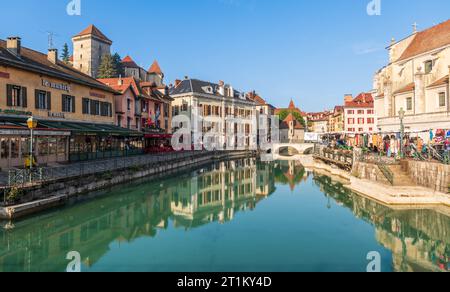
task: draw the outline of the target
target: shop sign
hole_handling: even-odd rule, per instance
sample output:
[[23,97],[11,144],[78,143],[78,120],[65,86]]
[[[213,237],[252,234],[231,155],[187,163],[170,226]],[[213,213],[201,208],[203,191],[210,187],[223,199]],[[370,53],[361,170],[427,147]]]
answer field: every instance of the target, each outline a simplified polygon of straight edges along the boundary
[[10,74],[5,72],[1,72],[0,70],[0,78],[10,79],[8,78],[10,78]]
[[48,117],[54,118],[58,118],[65,119],[65,115],[64,113],[60,113],[48,112]]
[[32,116],[32,112],[27,111],[23,111],[12,109],[6,109],[4,110],[0,109],[0,114],[13,115],[31,116]]
[[[30,131],[29,130],[25,130],[13,129],[15,130],[9,129],[0,129],[0,135],[17,136],[26,136],[30,135]],[[64,131],[53,131],[35,130],[33,135],[40,136],[70,136],[70,132]]]
[[103,94],[98,93],[94,92],[91,91],[90,94],[90,96],[104,99],[107,97]]
[[70,92],[71,90],[71,89],[70,85],[62,83],[58,83],[47,81],[49,80],[42,79],[42,86],[63,91]]

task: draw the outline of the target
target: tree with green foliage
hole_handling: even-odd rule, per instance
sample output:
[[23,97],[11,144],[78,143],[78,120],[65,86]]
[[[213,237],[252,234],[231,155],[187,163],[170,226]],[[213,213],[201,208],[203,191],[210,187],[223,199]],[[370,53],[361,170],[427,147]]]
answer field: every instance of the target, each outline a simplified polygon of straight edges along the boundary
[[306,123],[304,119],[301,114],[296,111],[295,111],[284,110],[279,113],[279,118],[282,122],[283,121],[287,118],[289,114],[292,114],[295,119],[299,122],[306,128]]
[[69,48],[67,43],[65,43],[63,47],[62,54],[61,53],[61,58],[64,63],[68,64],[70,60],[70,55]]
[[118,75],[116,70],[113,56],[109,54],[104,54],[106,55],[102,56],[101,61],[97,75],[97,78],[102,78],[100,79],[107,78],[116,78]]
[[123,76],[121,77],[125,76],[125,73],[124,68],[122,62],[122,60],[119,54],[117,53],[115,53],[112,58],[113,58],[114,66],[114,67],[116,71],[117,75],[116,77]]

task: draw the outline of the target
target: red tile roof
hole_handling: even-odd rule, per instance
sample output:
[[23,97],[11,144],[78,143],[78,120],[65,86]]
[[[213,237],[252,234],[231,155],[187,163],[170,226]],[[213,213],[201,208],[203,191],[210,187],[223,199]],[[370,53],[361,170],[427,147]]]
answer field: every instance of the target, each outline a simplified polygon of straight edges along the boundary
[[295,106],[294,102],[291,98],[291,101],[289,105],[289,108],[280,108],[275,110],[275,114],[277,115],[284,111],[292,112],[296,112],[300,114],[303,117],[307,117],[307,113],[305,112],[303,112]]
[[367,108],[374,107],[374,100],[372,94],[368,93],[361,93],[350,102],[346,102],[345,105],[346,108],[356,108],[354,107],[363,108]]
[[123,66],[129,68],[139,68],[139,67],[135,62],[130,56],[126,56],[122,61]]
[[416,34],[412,42],[407,48],[402,55],[397,61],[402,61],[430,51],[436,49],[449,45],[450,45],[450,20],[447,21],[432,27]]
[[157,61],[155,60],[151,66],[148,71],[149,73],[162,74],[163,74],[163,73]]
[[294,129],[304,129],[304,126],[298,121],[297,120],[292,114],[291,112],[285,119],[283,122],[284,124],[285,122],[287,126],[291,122],[295,123],[294,124]]
[[411,92],[415,90],[415,83],[411,83],[402,88],[398,90],[393,93],[394,95],[397,94],[406,93]]
[[90,35],[96,36],[98,38],[108,43],[112,43],[112,41],[103,34],[98,28],[91,24],[91,25],[75,36],[73,37],[78,37]]
[[263,106],[263,105],[267,105],[267,102],[260,96],[254,92],[251,92],[247,95],[249,99],[253,101],[258,105]]
[[55,64],[49,61],[47,55],[37,51],[22,46],[20,59],[10,53],[7,49],[7,42],[0,39],[0,64],[17,68],[28,71],[35,72],[63,80],[65,80],[79,84],[114,93],[114,90],[93,78],[81,72],[59,60]]
[[[140,87],[137,80],[136,80],[132,77],[125,77],[127,78],[114,78],[98,79],[99,82],[101,82],[106,85],[123,94],[131,87],[131,88],[133,92],[136,96],[145,96],[140,88]],[[121,84],[118,83],[120,79],[122,80]]]

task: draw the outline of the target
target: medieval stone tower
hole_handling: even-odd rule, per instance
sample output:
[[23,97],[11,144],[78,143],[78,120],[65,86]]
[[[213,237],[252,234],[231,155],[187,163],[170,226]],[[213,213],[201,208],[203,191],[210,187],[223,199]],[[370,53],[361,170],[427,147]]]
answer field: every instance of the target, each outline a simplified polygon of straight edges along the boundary
[[98,73],[98,69],[100,65],[102,57],[106,54],[111,54],[111,49],[112,41],[105,36],[100,30],[93,25],[90,26],[72,38],[73,46],[73,67],[78,70],[92,77],[96,78]]

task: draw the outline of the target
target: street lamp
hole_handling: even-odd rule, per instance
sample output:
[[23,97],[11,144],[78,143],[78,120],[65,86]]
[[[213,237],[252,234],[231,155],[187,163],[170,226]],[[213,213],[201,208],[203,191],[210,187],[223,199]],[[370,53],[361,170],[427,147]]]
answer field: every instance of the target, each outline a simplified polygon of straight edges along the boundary
[[38,122],[32,117],[30,117],[27,121],[27,125],[30,130],[30,150],[29,159],[29,163],[30,171],[33,167],[33,130],[38,127],[37,126]]
[[400,156],[403,160],[404,156],[404,147],[403,142],[405,133],[405,129],[403,121],[405,116],[405,112],[403,108],[401,108],[398,114],[399,114],[400,122],[400,140],[401,138],[400,145]]

